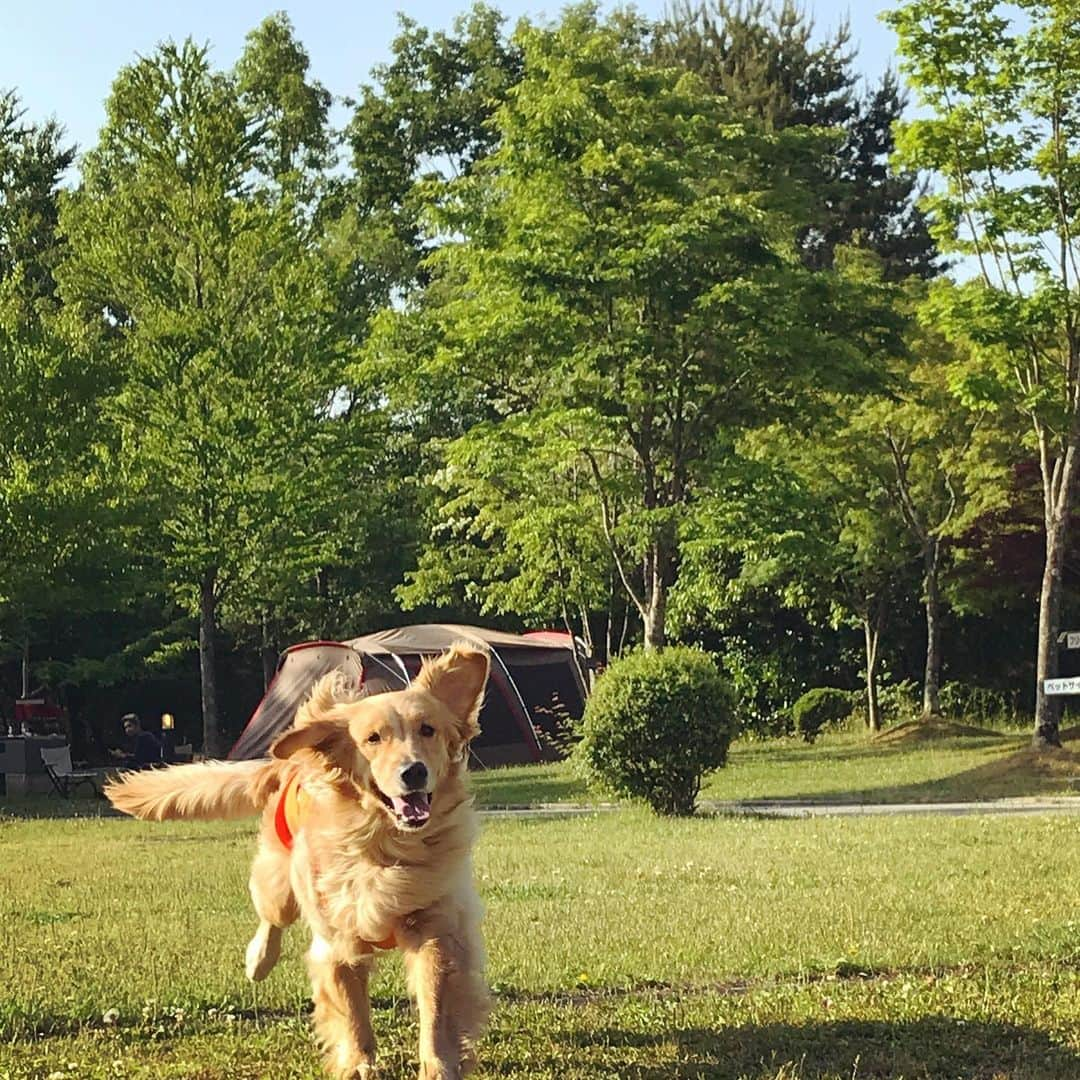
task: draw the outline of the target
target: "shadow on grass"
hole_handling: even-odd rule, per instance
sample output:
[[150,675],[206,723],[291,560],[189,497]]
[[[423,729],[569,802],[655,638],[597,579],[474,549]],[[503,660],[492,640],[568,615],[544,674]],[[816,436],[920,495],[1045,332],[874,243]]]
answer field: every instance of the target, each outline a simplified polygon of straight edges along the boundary
[[[999,754],[983,763],[948,776],[905,784],[858,789],[844,788],[803,794],[786,792],[778,801],[816,803],[932,803],[1065,795],[1075,793],[1080,779],[1080,754],[1067,750],[1040,753],[1024,748],[1003,755]],[[747,802],[769,801],[767,794]]]
[[[697,1078],[764,1080],[1041,1080],[1060,1080],[1080,1076],[1080,1055],[1036,1029],[1010,1023],[963,1020],[940,1014],[904,1021],[846,1020],[731,1026],[673,1026],[666,1020],[645,1031],[602,1023],[590,1029],[585,1026],[596,1013],[543,1014],[544,1030],[530,1032],[537,1017],[504,1001],[497,1007],[492,1030],[480,1052],[494,1075],[560,1075],[572,1059],[574,1076],[618,1077],[622,1080],[693,1080]],[[392,1013],[390,1045],[412,1046],[414,1019],[409,1002],[393,996],[374,1000],[375,1010],[385,1013],[378,1025],[386,1030],[386,1012]],[[308,1005],[299,1009],[235,1010],[237,1021],[260,1025],[307,1022]],[[126,1045],[156,1044],[160,1034],[152,1025],[120,1028]],[[87,1033],[69,1021],[39,1026],[36,1038]],[[236,1028],[220,1029],[214,1026],[202,1035],[235,1037]],[[189,1039],[195,1032],[175,1031],[170,1038]],[[525,1036],[529,1055],[521,1057],[521,1036]],[[643,1027],[657,1017],[642,1015]]]
[[498,775],[498,769],[487,773],[472,773],[471,780],[478,807],[497,805],[520,805],[577,801],[589,798],[584,783],[570,776],[564,776],[533,778],[525,776],[504,779]]
[[[779,1076],[800,1080],[837,1080],[902,1077],[909,1080],[1052,1080],[1080,1076],[1080,1055],[1054,1042],[1042,1031],[1005,1023],[965,1021],[945,1016],[931,1016],[911,1021],[841,1021],[817,1023],[687,1029],[648,1033],[605,1028],[592,1033],[568,1033],[566,1039],[582,1052],[603,1051],[605,1063],[613,1064],[617,1075],[628,1080],[688,1080],[701,1077],[731,1078],[744,1077],[771,1080]],[[679,1061],[655,1065],[641,1058],[669,1056],[673,1050]]]
[[105,816],[123,817],[119,811],[114,810],[105,798],[80,793],[67,800],[54,794],[37,794],[20,797],[8,797],[0,801],[0,825],[5,819],[12,820],[60,819],[73,818],[93,818]]

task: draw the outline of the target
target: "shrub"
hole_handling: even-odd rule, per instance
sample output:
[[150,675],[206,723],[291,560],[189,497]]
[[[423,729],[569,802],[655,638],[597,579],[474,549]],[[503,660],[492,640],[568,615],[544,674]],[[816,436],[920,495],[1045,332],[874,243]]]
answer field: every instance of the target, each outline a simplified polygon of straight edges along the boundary
[[712,659],[701,650],[674,646],[659,652],[634,652],[614,662],[598,680],[587,705],[581,726],[582,738],[575,750],[575,761],[590,783],[616,794],[645,799],[658,814],[691,815],[705,773],[724,765],[734,726],[734,695]]
[[[903,723],[916,720],[921,716],[922,706],[922,689],[920,683],[912,679],[908,679],[893,683],[883,681],[878,687],[878,702],[883,725]],[[866,699],[864,693],[862,700],[864,710]]]
[[946,716],[987,727],[1008,727],[1027,722],[1021,718],[1017,690],[998,690],[950,680],[940,687],[940,700],[942,711]]
[[843,721],[851,714],[854,702],[852,692],[829,687],[822,687],[812,689],[803,694],[790,709],[795,731],[808,742],[812,742],[825,726]]

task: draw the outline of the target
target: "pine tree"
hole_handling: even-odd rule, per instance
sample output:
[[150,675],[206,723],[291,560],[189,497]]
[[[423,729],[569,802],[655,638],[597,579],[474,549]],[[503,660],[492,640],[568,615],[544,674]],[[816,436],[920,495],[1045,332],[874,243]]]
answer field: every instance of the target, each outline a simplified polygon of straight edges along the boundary
[[802,231],[803,260],[812,268],[831,267],[837,247],[854,242],[870,247],[882,260],[886,280],[897,280],[913,274],[929,278],[941,269],[923,214],[914,203],[922,192],[915,172],[898,172],[888,165],[893,148],[892,123],[900,118],[907,103],[892,72],[887,70],[876,87],[862,90],[854,66],[855,54],[846,22],[830,35],[816,42],[814,22],[791,0],[784,0],[778,8],[768,0],[711,0],[696,5],[684,0],[675,4],[657,29],[656,52],[661,61],[683,65],[703,76],[712,90],[729,98],[736,114],[771,131],[800,126],[837,128],[844,135],[835,153],[822,157],[815,186],[820,195],[816,223]]

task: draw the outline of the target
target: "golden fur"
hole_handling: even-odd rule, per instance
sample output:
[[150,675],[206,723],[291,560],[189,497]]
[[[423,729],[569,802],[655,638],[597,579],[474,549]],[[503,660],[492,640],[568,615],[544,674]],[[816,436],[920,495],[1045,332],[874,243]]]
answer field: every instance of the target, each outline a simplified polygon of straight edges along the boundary
[[[324,677],[298,712],[294,726],[275,743],[271,761],[202,764],[129,774],[108,786],[105,792],[117,808],[146,819],[234,817],[263,812],[259,844],[249,885],[260,925],[247,950],[247,975],[264,979],[279,957],[282,931],[302,914],[314,935],[308,961],[315,1006],[315,1024],[331,1072],[340,1077],[372,1077],[375,1053],[367,988],[375,943],[392,936],[404,954],[410,986],[420,1017],[420,1080],[458,1080],[472,1063],[472,1044],[487,1015],[478,901],[472,882],[471,851],[476,831],[475,811],[465,786],[467,746],[475,735],[489,664],[487,653],[460,644],[425,666],[410,689],[365,698],[338,673]],[[275,795],[297,775],[308,798],[306,817],[289,852],[274,831]]]

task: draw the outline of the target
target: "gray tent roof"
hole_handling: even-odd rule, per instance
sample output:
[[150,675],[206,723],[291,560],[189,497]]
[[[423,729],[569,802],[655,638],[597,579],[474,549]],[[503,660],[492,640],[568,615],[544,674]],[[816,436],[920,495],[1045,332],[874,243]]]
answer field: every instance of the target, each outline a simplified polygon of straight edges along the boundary
[[570,636],[549,632],[521,635],[461,624],[420,624],[386,630],[349,640],[345,643],[357,651],[371,655],[388,654],[396,655],[417,653],[424,654],[440,652],[461,641],[485,644],[500,650],[521,648],[572,651],[573,645]]
[[536,726],[548,692],[558,684],[562,701],[575,716],[580,714],[586,694],[574,655],[574,643],[570,635],[548,632],[520,635],[460,624],[424,624],[390,629],[343,642],[313,642],[294,646],[282,654],[274,680],[230,753],[230,758],[243,759],[266,754],[274,738],[291,725],[297,709],[319,677],[331,670],[342,670],[368,686],[370,692],[405,688],[418,671],[424,657],[440,653],[457,642],[471,642],[491,647],[493,660],[490,690],[481,717],[482,733],[472,749],[477,760],[492,764],[540,759],[543,755]]

